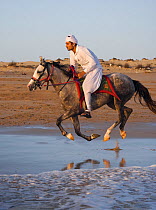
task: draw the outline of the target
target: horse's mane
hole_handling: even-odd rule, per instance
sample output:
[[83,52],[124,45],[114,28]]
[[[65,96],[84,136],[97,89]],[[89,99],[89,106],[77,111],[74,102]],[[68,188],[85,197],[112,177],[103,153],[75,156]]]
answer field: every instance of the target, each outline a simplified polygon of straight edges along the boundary
[[69,69],[69,65],[67,64],[62,64],[59,62],[57,62],[53,61],[53,65],[57,68],[59,68],[64,74],[65,75],[69,77],[72,77],[72,73]]

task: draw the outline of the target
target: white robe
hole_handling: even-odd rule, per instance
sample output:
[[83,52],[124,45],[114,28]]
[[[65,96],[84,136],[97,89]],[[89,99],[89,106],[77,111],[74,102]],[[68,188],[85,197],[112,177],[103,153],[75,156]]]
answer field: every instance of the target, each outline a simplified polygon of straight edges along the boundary
[[83,87],[84,93],[88,93],[86,92],[92,93],[98,89],[100,85],[102,78],[102,67],[98,59],[94,53],[90,50],[83,46],[81,46],[77,45],[75,55],[73,51],[70,51],[70,65],[73,65],[75,68],[77,73],[77,64],[80,64],[83,69],[84,72],[86,73],[84,82],[83,83]]

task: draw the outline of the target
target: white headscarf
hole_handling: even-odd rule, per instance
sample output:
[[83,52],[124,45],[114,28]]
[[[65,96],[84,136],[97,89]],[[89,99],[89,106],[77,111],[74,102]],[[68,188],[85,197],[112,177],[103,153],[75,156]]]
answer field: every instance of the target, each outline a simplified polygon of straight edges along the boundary
[[67,36],[65,41],[68,42],[70,42],[78,44],[78,40],[76,39],[74,35],[69,35]]

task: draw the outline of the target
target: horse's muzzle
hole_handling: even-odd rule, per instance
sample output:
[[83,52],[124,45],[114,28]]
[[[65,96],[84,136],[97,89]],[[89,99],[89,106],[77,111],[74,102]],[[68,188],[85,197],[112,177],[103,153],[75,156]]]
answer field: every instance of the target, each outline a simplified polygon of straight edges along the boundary
[[34,84],[30,84],[26,86],[29,88],[29,91],[33,91],[35,89],[35,85]]

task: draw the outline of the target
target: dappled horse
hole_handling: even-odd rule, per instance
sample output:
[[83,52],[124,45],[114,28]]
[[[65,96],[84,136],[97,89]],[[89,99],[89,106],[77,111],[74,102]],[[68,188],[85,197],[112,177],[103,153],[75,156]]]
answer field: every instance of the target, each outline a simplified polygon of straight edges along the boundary
[[[61,103],[65,112],[57,119],[56,124],[59,128],[63,136],[65,136],[73,141],[75,139],[71,133],[67,133],[65,129],[62,127],[61,122],[69,118],[71,118],[76,134],[81,137],[89,141],[96,138],[101,136],[97,134],[93,134],[89,136],[81,133],[80,129],[80,125],[78,117],[80,114],[84,112],[85,106],[80,106],[80,101],[77,91],[77,81],[74,80],[72,74],[66,69],[70,67],[67,65],[61,65],[60,63],[52,61],[46,61],[41,58],[40,60],[40,64],[35,71],[28,85],[30,91],[34,90],[38,87],[41,88],[47,81],[47,89],[50,82],[58,94],[61,100]],[[119,125],[120,134],[123,139],[126,137],[126,133],[124,127],[129,117],[133,110],[130,108],[125,106],[126,102],[130,100],[134,94],[138,97],[140,104],[142,104],[142,99],[144,100],[145,104],[152,112],[156,114],[156,101],[153,101],[151,97],[147,88],[142,85],[139,81],[133,80],[129,77],[123,74],[119,73],[114,73],[107,75],[111,82],[117,95],[119,98],[113,96],[107,93],[93,93],[91,101],[92,110],[97,109],[104,105],[109,105],[107,106],[117,111],[118,115],[117,121],[109,128],[107,130],[104,136],[104,141],[109,140],[112,129]]]

